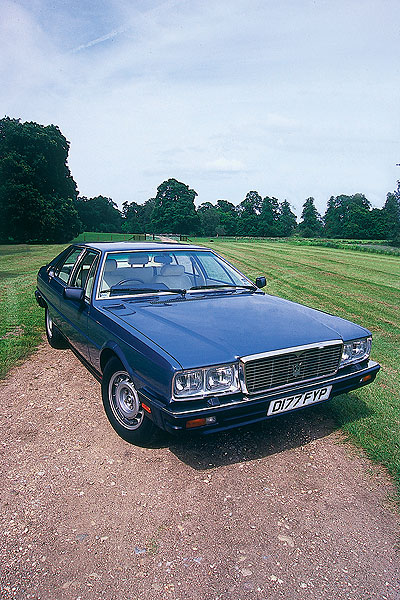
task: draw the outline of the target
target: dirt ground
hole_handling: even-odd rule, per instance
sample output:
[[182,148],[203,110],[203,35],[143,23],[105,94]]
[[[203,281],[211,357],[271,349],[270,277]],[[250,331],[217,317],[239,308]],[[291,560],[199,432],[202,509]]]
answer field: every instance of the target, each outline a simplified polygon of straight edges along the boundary
[[101,404],[99,385],[69,351],[55,351],[43,344],[31,359],[16,368],[0,386],[1,470],[0,599],[85,600],[176,600],[180,599],[213,600],[314,600],[400,600],[399,518],[390,498],[395,491],[384,471],[370,463],[341,438],[320,406],[253,427],[207,438],[182,440],[164,436],[156,448],[148,449],[131,446],[118,437],[108,423]]

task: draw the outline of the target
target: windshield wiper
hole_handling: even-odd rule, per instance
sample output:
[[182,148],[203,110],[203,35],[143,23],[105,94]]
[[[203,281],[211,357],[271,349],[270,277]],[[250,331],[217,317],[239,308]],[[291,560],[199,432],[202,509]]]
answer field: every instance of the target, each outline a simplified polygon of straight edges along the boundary
[[237,284],[239,285],[229,284],[217,284],[215,285],[204,285],[191,287],[188,291],[194,290],[207,289],[212,289],[231,288],[236,289],[234,288],[247,289],[254,291],[258,289],[255,285],[245,285]]
[[186,293],[186,289],[167,289],[169,288],[162,289],[146,288],[142,288],[126,287],[122,288],[116,287],[118,288],[111,288],[107,290],[104,290],[100,293],[105,293],[109,292],[111,296],[112,295],[117,295],[121,292],[148,293],[156,293],[165,292],[169,293],[180,294],[184,297]]

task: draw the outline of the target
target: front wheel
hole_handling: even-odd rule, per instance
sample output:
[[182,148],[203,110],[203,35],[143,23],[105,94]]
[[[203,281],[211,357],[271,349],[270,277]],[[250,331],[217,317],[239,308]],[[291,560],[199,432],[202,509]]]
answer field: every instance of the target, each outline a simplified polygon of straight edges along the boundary
[[51,347],[55,349],[66,349],[69,347],[68,343],[61,333],[55,325],[50,315],[47,306],[45,309],[45,322],[46,334],[48,342]]
[[110,423],[119,436],[130,443],[138,445],[145,445],[153,441],[156,435],[159,430],[147,416],[142,406],[136,389],[130,376],[118,359],[112,358],[107,364],[104,370],[102,381],[102,398],[105,411]]

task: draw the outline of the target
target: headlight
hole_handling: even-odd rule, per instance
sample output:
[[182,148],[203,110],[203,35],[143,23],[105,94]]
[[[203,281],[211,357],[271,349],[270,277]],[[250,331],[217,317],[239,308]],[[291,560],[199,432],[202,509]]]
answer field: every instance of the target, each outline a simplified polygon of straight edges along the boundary
[[235,375],[235,371],[234,366],[225,366],[223,367],[215,367],[208,369],[205,373],[205,379],[206,389],[210,391],[220,391],[230,389],[234,385]]
[[178,399],[197,397],[201,397],[215,393],[224,394],[237,392],[240,390],[238,372],[238,367],[234,364],[228,365],[216,366],[193,370],[181,371],[175,375],[173,385],[173,395]]
[[370,355],[372,338],[370,337],[355,340],[348,342],[344,342],[340,367],[367,359]]
[[178,374],[175,378],[175,395],[179,396],[188,395],[195,395],[199,393],[203,390],[203,373],[200,369],[195,371],[189,371]]

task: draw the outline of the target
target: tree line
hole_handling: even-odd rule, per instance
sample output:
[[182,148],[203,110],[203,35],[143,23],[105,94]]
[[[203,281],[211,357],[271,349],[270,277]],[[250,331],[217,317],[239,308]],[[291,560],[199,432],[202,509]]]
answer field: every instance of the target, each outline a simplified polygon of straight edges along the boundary
[[383,239],[400,246],[400,181],[395,191],[388,193],[382,209],[374,208],[363,194],[333,196],[329,199],[325,215],[318,214],[313,197],[305,199],[299,223],[288,201],[268,196],[263,197],[256,191],[249,191],[237,206],[225,199],[218,199],[215,204],[206,201],[196,208],[195,201],[197,193],[187,185],[172,178],[161,183],[155,196],[144,203],[124,202],[121,211],[112,199],[101,195],[91,198],[79,196],[76,184],[67,165],[69,143],[55,125],[46,126],[7,117],[0,120],[0,242],[67,242],[82,231],[138,233],[173,233],[210,236],[239,236],[288,237],[295,234],[306,237],[348,238],[355,239]]

